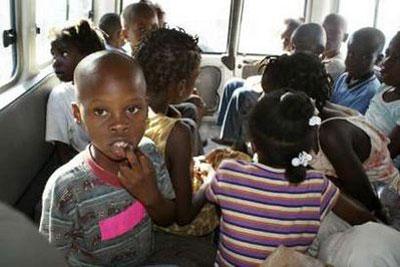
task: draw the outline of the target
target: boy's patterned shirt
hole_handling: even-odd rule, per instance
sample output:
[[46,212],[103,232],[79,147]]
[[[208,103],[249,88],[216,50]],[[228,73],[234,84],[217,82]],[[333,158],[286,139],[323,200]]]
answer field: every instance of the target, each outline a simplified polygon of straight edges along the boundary
[[[47,237],[50,243],[64,252],[70,265],[75,266],[131,266],[139,264],[152,252],[152,221],[146,212],[139,214],[142,205],[123,188],[109,183],[99,177],[98,172],[91,165],[88,149],[86,149],[52,175],[46,185],[43,196],[43,207],[39,231]],[[139,145],[140,150],[148,156],[152,162],[156,171],[158,187],[164,196],[172,200],[175,196],[164,161],[150,139],[144,138]],[[111,225],[111,229],[106,229],[106,224]],[[137,224],[133,224],[134,220],[138,220]]]

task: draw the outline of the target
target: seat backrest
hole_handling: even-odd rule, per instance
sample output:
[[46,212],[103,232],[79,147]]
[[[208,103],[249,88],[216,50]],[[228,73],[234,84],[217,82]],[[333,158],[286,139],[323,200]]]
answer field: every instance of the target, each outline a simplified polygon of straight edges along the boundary
[[[14,206],[28,193],[31,187],[38,191],[43,190],[34,185],[40,171],[45,167],[51,156],[53,151],[53,146],[45,142],[46,109],[48,96],[51,90],[58,82],[54,75],[47,77],[33,87],[28,89],[23,95],[0,111],[0,183],[0,200]],[[29,203],[33,206],[37,203]],[[41,191],[36,193],[41,195]]]

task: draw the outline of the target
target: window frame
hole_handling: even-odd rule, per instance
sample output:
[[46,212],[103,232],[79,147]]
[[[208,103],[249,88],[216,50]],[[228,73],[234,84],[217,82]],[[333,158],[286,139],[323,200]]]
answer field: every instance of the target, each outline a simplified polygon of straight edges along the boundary
[[[228,26],[228,31],[227,29],[226,36],[225,47],[223,51],[216,52],[212,51],[202,51],[201,53],[204,55],[223,55],[228,53],[230,39],[231,39],[230,25],[232,18],[232,12],[235,0],[228,0],[230,1],[229,6]],[[122,13],[124,6],[124,0],[120,0],[118,1],[119,5],[119,12],[118,14],[122,15]],[[307,1],[309,0],[305,0],[303,1]]]
[[[52,60],[51,56],[50,59],[39,64],[37,60],[37,54],[35,51],[35,62],[36,66],[35,67],[40,70],[40,69],[44,69],[51,64]],[[93,23],[94,22],[95,10],[94,11],[95,4],[95,0],[91,0],[91,6],[90,10],[86,19]],[[70,0],[65,0],[66,9],[65,16],[65,22],[68,22],[70,14]],[[35,46],[35,50],[37,50],[36,46],[37,44],[37,39],[38,34],[44,34],[41,32],[39,33],[35,33],[34,38]],[[35,9],[35,15],[34,20],[36,28],[37,26],[37,13]],[[36,0],[35,1],[35,8],[36,6]]]
[[12,86],[13,85],[14,85],[21,73],[20,65],[20,55],[19,55],[17,47],[20,41],[21,37],[17,28],[16,17],[16,5],[15,1],[11,0],[7,0],[9,1],[10,10],[10,21],[11,29],[13,29],[16,33],[16,39],[15,43],[11,45],[12,57],[13,68],[11,74],[11,75],[4,83],[0,84],[0,93],[2,93]]
[[[94,20],[94,12],[95,0],[91,0],[90,3],[91,1],[90,6],[91,4],[90,10],[88,14],[86,19],[93,22]],[[66,20],[67,22],[70,18],[70,1],[72,0],[66,0]]]
[[[244,8],[245,0],[243,0],[243,5],[241,11],[239,27],[238,40],[236,55],[244,57],[248,56],[252,56],[257,57],[273,55],[273,54],[268,53],[264,53],[246,52],[240,52],[239,49],[241,37],[240,35],[242,28],[243,12]],[[307,17],[307,11],[309,6],[310,0],[302,0],[304,1],[303,10],[303,16],[305,20]]]
[[[381,0],[375,0],[374,13],[373,23],[372,27],[376,28],[378,23],[378,15],[379,11],[380,3]],[[337,0],[337,5],[336,12],[339,12],[340,8],[340,6],[343,0]]]

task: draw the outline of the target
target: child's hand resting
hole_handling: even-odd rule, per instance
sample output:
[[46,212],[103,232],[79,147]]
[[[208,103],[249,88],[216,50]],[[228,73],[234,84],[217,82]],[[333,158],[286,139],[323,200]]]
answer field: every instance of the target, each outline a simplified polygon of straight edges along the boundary
[[146,206],[149,206],[155,203],[159,197],[160,192],[157,187],[155,178],[156,176],[155,171],[152,164],[148,158],[139,150],[134,150],[129,147],[126,150],[126,155],[127,161],[120,163],[118,176],[121,183],[127,190],[131,194]]

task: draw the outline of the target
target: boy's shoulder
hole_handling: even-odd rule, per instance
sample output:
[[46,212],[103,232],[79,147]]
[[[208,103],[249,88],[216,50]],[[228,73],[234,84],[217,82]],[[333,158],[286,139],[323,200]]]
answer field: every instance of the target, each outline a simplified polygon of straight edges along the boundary
[[77,155],[71,160],[67,163],[59,168],[52,174],[47,182],[45,189],[45,193],[48,192],[61,191],[67,188],[74,188],[85,179],[89,178],[90,172],[89,168],[85,165],[84,156],[84,152],[82,152]]
[[66,98],[66,95],[68,99],[70,98],[74,98],[75,94],[74,87],[71,82],[67,83],[63,82],[59,84],[52,89],[50,95],[50,99],[60,99],[62,100]]
[[58,94],[62,94],[74,92],[74,85],[70,82],[61,82],[61,83],[57,85],[52,89],[52,93]]
[[341,86],[345,85],[347,86],[346,82],[345,82],[348,77],[348,72],[345,72],[340,75],[339,76],[334,83],[334,87],[343,87]]
[[143,136],[141,140],[138,145],[138,148],[152,160],[154,159],[158,159],[160,156],[161,155],[157,148],[155,144],[150,138]]

